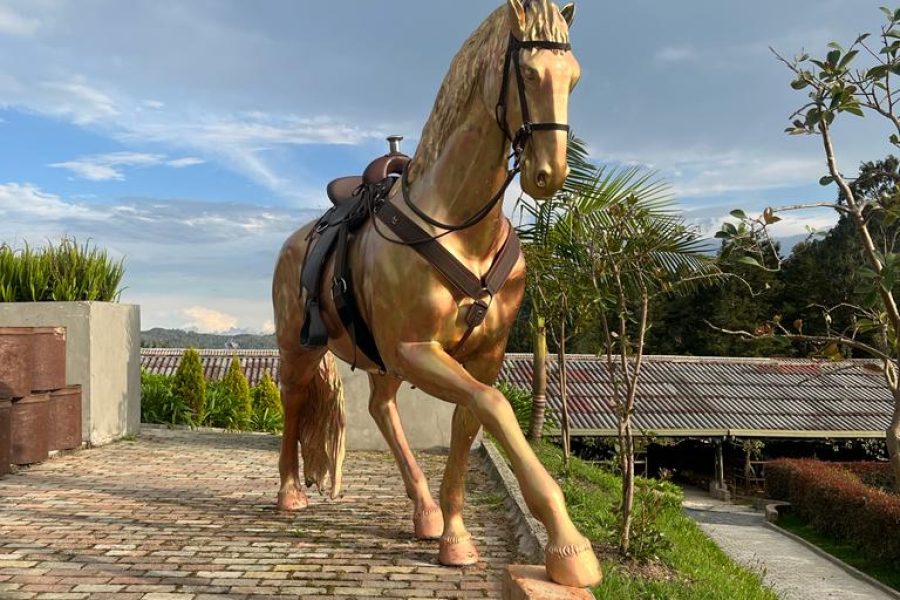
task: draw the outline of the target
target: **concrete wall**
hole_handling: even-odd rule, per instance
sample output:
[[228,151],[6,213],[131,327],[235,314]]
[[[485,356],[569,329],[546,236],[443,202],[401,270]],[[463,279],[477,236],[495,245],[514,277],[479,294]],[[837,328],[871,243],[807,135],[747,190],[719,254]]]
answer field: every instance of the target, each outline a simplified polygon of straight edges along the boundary
[[0,326],[61,326],[67,329],[67,383],[82,385],[82,439],[94,445],[100,445],[139,431],[140,423],[140,313],[139,306],[98,302],[50,302],[46,303],[0,303]]
[[[419,390],[414,390],[407,384],[403,384],[398,394],[398,409],[407,439],[414,450],[449,447],[451,424],[454,405],[434,398]],[[389,450],[380,431],[368,411],[369,390],[368,375],[361,371],[351,372],[349,365],[337,360],[344,385],[347,410],[347,450]]]

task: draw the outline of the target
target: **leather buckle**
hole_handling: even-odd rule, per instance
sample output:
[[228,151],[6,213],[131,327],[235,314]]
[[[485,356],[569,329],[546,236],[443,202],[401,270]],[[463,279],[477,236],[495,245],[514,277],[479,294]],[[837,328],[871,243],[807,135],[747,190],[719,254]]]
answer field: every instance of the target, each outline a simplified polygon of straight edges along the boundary
[[479,327],[484,321],[486,317],[489,305],[484,300],[480,299],[470,306],[466,318],[466,323],[471,328]]
[[334,297],[339,293],[346,293],[348,289],[346,280],[342,277],[334,277],[332,284],[332,293]]

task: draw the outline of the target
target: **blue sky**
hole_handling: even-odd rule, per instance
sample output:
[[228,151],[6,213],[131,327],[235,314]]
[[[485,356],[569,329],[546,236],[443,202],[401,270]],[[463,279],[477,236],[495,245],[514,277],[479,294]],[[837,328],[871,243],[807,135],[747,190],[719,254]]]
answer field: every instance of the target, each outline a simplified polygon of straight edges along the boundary
[[[127,261],[125,301],[142,304],[143,326],[188,327],[204,331],[271,330],[270,279],[275,256],[286,235],[325,208],[324,185],[333,177],[354,173],[386,148],[382,138],[391,132],[406,135],[405,150],[411,154],[452,55],[500,0],[457,0],[450,2],[333,0],[329,3],[286,0],[251,3],[238,0],[0,0],[0,241],[40,243],[67,234],[92,239]],[[570,123],[599,162],[647,165],[670,181],[687,218],[711,232],[731,210],[831,199],[835,192],[816,183],[826,170],[816,139],[785,136],[787,117],[804,99],[788,87],[789,73],[770,55],[769,45],[791,55],[802,48],[818,52],[831,40],[848,41],[880,24],[879,2],[859,0],[724,1],[720,0],[606,2],[581,0],[571,38],[584,73],[572,100]],[[855,120],[837,128],[841,165],[851,174],[861,160],[878,159],[890,150],[875,122]],[[778,233],[786,237],[828,226],[835,217],[822,211],[788,217]]]

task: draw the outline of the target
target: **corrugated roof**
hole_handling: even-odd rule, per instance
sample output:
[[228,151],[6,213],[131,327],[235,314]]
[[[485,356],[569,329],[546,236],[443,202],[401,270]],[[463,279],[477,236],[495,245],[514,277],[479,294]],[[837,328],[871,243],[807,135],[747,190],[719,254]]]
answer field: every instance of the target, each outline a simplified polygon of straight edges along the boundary
[[[893,401],[880,372],[866,368],[867,360],[835,363],[796,359],[647,356],[636,401],[635,426],[648,435],[686,437],[733,436],[754,437],[883,437],[893,411]],[[574,355],[567,357],[569,409],[574,435],[616,435],[615,400],[605,361],[594,356]],[[278,383],[280,358],[277,350],[198,350],[205,375],[210,380],[222,379],[234,355],[238,357],[251,385],[255,385],[267,369]],[[507,354],[499,379],[530,390],[532,374],[531,354]],[[183,349],[142,349],[142,367],[154,373],[173,375],[183,355]],[[548,404],[558,414],[560,407],[557,363],[553,356],[548,357]]]
[[[635,426],[647,435],[665,436],[824,437],[883,437],[893,411],[893,400],[880,373],[867,360],[838,363],[792,359],[647,356],[645,360],[637,397],[634,419]],[[567,357],[569,411],[573,435],[615,435],[617,430],[614,394],[605,357],[576,355]],[[531,390],[532,358],[530,354],[508,354],[499,379],[522,388]],[[557,358],[548,356],[548,405],[558,414],[561,409]]]
[[[277,350],[219,350],[199,349],[199,353],[204,374],[207,380],[221,380],[229,367],[233,356],[237,356],[244,372],[251,386],[256,385],[267,370],[274,381],[279,382],[280,358]],[[184,349],[155,349],[141,348],[141,366],[149,372],[170,376],[174,375],[181,361]]]

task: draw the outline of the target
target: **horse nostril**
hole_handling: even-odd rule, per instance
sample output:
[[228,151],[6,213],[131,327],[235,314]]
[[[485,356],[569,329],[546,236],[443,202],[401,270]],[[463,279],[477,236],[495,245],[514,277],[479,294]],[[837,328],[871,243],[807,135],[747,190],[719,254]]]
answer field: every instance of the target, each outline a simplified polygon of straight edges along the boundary
[[536,183],[539,188],[543,188],[547,187],[550,176],[549,172],[545,170],[540,170],[536,177]]

